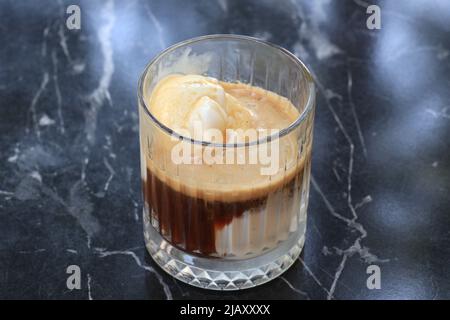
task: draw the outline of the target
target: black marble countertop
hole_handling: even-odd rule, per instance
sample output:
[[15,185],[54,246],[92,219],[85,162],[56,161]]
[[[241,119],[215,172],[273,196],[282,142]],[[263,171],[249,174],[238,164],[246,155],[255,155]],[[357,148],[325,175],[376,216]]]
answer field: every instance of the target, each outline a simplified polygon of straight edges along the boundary
[[[342,1],[231,1],[11,1],[0,2],[0,250],[0,298],[77,299],[178,299],[182,298],[279,299],[417,299],[450,298],[450,200],[450,1],[376,1],[381,9],[381,30],[369,30],[366,26],[368,0]],[[231,33],[255,36],[283,46],[298,55],[314,72],[318,89],[311,185],[306,243],[300,259],[281,277],[257,288],[236,292],[213,292],[191,287],[173,279],[156,266],[146,252],[142,231],[137,102],[137,80],[149,60],[167,46],[188,38],[212,33]],[[69,30],[66,26],[66,7],[76,3],[81,9],[81,30]],[[81,289],[69,290],[66,285],[68,265],[78,265],[81,271]],[[368,289],[367,282],[371,264],[380,267],[381,289]]]

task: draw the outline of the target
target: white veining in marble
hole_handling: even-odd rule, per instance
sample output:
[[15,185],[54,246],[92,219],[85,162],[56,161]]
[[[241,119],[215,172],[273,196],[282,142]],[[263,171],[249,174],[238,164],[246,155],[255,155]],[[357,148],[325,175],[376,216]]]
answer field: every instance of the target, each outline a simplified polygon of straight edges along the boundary
[[103,105],[105,100],[112,104],[109,88],[114,71],[113,51],[112,36],[112,30],[115,22],[114,1],[110,0],[105,3],[105,4],[100,16],[106,22],[98,29],[97,36],[101,47],[101,51],[103,58],[103,65],[101,77],[96,88],[89,94],[88,98],[89,106],[86,112],[86,118],[85,131],[88,142],[92,145],[95,141],[95,136],[97,125],[97,119],[98,113]]
[[164,281],[161,275],[151,267],[143,264],[139,258],[134,252],[130,250],[116,251],[109,251],[99,248],[95,248],[96,251],[101,258],[103,258],[116,255],[120,255],[131,256],[138,266],[146,271],[150,272],[151,273],[156,277],[163,288],[166,296],[167,300],[172,300],[172,294],[169,287]]

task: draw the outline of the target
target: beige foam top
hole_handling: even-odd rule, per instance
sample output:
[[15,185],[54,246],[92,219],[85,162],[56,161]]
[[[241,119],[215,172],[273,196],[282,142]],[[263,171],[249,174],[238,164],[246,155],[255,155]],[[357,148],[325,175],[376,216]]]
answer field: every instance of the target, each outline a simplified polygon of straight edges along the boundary
[[[213,142],[229,142],[232,138],[226,129],[255,129],[261,132],[265,129],[282,129],[287,127],[299,117],[299,113],[289,100],[274,93],[260,88],[240,83],[221,82],[213,78],[196,75],[170,75],[160,81],[153,91],[150,97],[144,97],[149,110],[159,121],[179,134],[197,139],[194,124],[200,124],[203,129],[215,129],[224,134],[222,141],[213,140]],[[306,160],[310,155],[310,146],[306,147],[300,155],[298,151],[298,130],[278,139],[278,161],[273,175],[261,175],[261,167],[268,167],[269,163],[248,164],[251,147],[232,149],[237,153],[241,152],[247,160],[246,164],[194,164],[174,163],[171,157],[173,148],[180,141],[174,141],[165,133],[158,131],[146,132],[142,129],[147,134],[152,136],[151,150],[147,154],[146,160],[147,168],[162,181],[178,191],[194,197],[210,200],[231,201],[253,199],[266,195],[293,178],[298,171],[303,169]],[[198,154],[204,154],[206,147],[197,147]],[[277,150],[273,145],[267,144],[269,151]],[[213,152],[225,152],[216,148]]]

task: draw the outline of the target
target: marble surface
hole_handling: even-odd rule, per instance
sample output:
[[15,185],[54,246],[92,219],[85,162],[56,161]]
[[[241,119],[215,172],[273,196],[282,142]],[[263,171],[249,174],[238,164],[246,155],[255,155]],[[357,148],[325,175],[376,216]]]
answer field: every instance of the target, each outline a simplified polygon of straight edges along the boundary
[[[367,30],[366,1],[247,1],[41,1],[7,0],[0,3],[0,277],[0,298],[75,299],[222,299],[419,299],[450,298],[450,277],[447,273],[450,262],[450,90],[450,1],[377,1],[381,9],[381,30]],[[142,231],[137,104],[137,80],[146,63],[162,49],[184,39],[212,33],[232,33],[256,36],[283,46],[295,53],[313,70],[318,86],[311,189],[306,244],[300,259],[281,277],[263,286],[239,292],[222,293],[193,288],[173,279],[158,268],[145,251]],[[81,30],[67,30],[65,10],[70,3],[81,7]],[[66,285],[68,265],[79,265],[82,277],[80,290],[69,290]],[[379,265],[381,273],[381,290],[369,290],[366,285],[369,265]]]

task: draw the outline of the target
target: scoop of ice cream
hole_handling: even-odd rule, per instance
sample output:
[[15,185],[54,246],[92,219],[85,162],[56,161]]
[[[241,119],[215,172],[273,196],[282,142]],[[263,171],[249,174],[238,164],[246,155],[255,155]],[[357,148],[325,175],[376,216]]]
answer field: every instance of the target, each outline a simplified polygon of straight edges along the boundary
[[199,127],[203,130],[214,129],[218,129],[225,138],[227,129],[244,129],[252,127],[253,115],[246,107],[242,105],[232,96],[227,93],[217,79],[196,75],[171,75],[160,81],[152,94],[150,104],[150,110],[155,117],[165,125],[176,131],[180,129],[184,132],[188,131],[191,137],[194,137],[194,129]]
[[203,96],[195,103],[194,103],[193,107],[186,120],[185,125],[193,136],[195,130],[195,126],[201,126],[201,130],[215,129],[219,130],[221,133],[225,132],[227,124],[227,115],[225,111],[221,105],[214,100],[207,96]]

